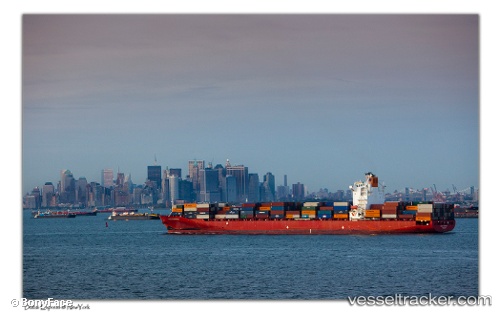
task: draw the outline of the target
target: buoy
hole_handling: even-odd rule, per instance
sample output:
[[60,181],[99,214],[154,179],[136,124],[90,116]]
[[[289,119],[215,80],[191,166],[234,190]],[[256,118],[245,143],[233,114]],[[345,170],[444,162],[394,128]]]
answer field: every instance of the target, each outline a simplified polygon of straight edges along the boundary
[[108,222],[105,223],[106,229],[108,226]]

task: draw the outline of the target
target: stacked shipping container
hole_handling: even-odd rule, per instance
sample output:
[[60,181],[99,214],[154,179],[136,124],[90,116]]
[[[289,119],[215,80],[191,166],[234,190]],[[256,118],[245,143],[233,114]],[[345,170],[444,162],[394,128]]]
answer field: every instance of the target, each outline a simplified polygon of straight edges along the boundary
[[[267,202],[265,203],[244,203],[238,206],[230,206],[224,203],[215,204],[201,203],[186,203],[182,205],[175,205],[172,209],[172,216],[183,216],[187,218],[206,219],[204,220],[217,219],[271,219],[275,220],[292,219],[301,219],[344,220],[349,218],[350,202],[307,202],[303,203],[287,202]],[[449,220],[453,219],[453,204],[424,202],[419,203],[397,202],[387,202],[383,204],[372,204],[365,212],[365,218],[372,219],[414,219],[420,222],[427,222],[433,220]]]
[[334,202],[333,205],[333,218],[336,219],[348,219],[349,207],[349,203],[347,202]]

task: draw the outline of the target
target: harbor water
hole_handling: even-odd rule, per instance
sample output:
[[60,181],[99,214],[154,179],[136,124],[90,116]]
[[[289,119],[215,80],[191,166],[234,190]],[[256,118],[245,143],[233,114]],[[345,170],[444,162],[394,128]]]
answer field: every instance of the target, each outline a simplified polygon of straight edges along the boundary
[[160,220],[109,221],[105,213],[68,219],[33,219],[30,211],[23,211],[23,264],[23,297],[30,299],[53,298],[57,299],[92,300],[144,300],[172,299],[177,300],[231,299],[244,300],[328,300],[345,299],[349,296],[390,296],[395,294],[422,296],[432,293],[437,296],[478,296],[478,219],[458,219],[454,231],[442,234],[362,235],[168,235]]

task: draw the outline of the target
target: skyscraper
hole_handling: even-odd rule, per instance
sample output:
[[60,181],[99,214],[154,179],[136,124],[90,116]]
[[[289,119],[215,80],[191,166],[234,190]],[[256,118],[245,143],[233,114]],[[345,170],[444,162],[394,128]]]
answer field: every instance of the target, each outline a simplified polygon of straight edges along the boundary
[[161,166],[155,165],[151,166],[148,166],[147,169],[147,179],[150,181],[154,182],[156,185],[156,189],[162,188],[161,187],[161,181],[162,177],[161,170]]
[[191,180],[193,184],[193,188],[194,192],[198,194],[200,190],[200,182],[199,171],[205,168],[205,167],[204,161],[192,160],[189,161],[188,162],[188,173]]
[[52,198],[55,193],[55,189],[53,184],[50,182],[46,182],[44,186],[42,188],[42,207],[48,207],[52,206]]
[[236,180],[236,200],[240,202],[247,202],[248,198],[248,168],[242,165],[235,166],[230,166],[226,167],[226,174],[233,176]]
[[305,189],[304,185],[299,182],[296,182],[298,183],[292,185],[292,196],[294,200],[294,201],[301,200],[305,198]]
[[230,175],[227,175],[225,179],[225,198],[223,198],[223,202],[224,201],[231,203],[237,202],[237,182],[235,177]]
[[70,170],[62,170],[61,173],[60,190],[60,202],[63,203],[71,203],[71,204],[75,203],[76,197],[75,184],[75,180]]
[[113,186],[113,177],[114,179],[113,173],[113,169],[103,169],[101,172],[101,185],[108,188],[112,186]]
[[178,198],[179,200],[180,191],[180,187],[179,183],[180,178],[174,175],[170,176],[169,175],[168,181],[169,179],[169,188],[170,194],[169,198],[171,203],[174,203]]
[[76,202],[83,206],[84,207],[86,207],[88,202],[88,190],[87,185],[88,185],[87,181],[85,177],[80,177],[76,182],[75,188],[76,194]]
[[202,202],[217,202],[221,201],[221,195],[219,187],[219,171],[211,168],[206,168],[199,171],[200,179],[200,190],[198,200]]
[[273,174],[269,172],[264,176],[263,186],[264,190],[264,201],[274,201],[275,199],[275,178]]
[[252,203],[258,202],[261,200],[260,197],[260,191],[259,187],[260,187],[259,177],[257,173],[251,173],[249,174],[248,193],[248,201]]

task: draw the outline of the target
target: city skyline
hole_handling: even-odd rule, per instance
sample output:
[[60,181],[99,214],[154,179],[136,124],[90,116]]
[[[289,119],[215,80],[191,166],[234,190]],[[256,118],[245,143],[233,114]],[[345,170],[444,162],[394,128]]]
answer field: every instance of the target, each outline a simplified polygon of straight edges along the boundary
[[233,163],[241,163],[262,175],[270,170],[278,179],[286,173],[291,183],[302,182],[312,189],[344,189],[369,171],[375,172],[390,190],[412,187],[465,188],[479,185],[479,19],[475,14],[439,15],[222,15],[27,15],[23,20],[22,190],[27,193],[41,180],[53,180],[54,173],[66,168],[96,181],[102,168],[120,168],[141,184],[146,178],[145,166],[152,165],[155,156],[161,166],[182,167],[185,159],[221,160],[229,158]]
[[[146,165],[144,169],[146,178],[143,180],[134,179],[133,175],[125,170],[110,168],[105,168],[99,169],[99,178],[93,178],[97,175],[89,176],[84,174],[76,173],[70,168],[65,168],[53,175],[57,178],[53,180],[41,181],[22,194],[24,195],[29,194],[36,188],[42,190],[46,183],[51,183],[55,188],[59,183],[63,183],[61,177],[64,172],[68,171],[74,175],[75,179],[86,179],[89,183],[96,182],[105,187],[113,186],[118,178],[119,173],[130,179],[134,185],[143,185],[150,181],[147,177],[151,166],[161,168],[161,176],[167,170],[181,173],[180,179],[193,178],[189,173],[189,165],[193,162],[206,163],[202,160],[189,160],[184,167],[164,166],[157,164]],[[265,175],[271,173],[275,178],[275,192],[279,186],[287,186],[291,188],[293,184],[302,184],[308,193],[315,193],[325,189],[331,192],[348,190],[350,185],[357,181],[364,181],[364,173],[360,173],[357,178],[351,181],[343,187],[335,189],[324,186],[314,189],[308,186],[307,181],[299,180],[290,180],[286,173],[282,176],[276,176],[272,170],[265,172],[266,173],[253,171],[244,164],[237,164],[232,168],[241,166],[247,169],[247,175],[257,175],[259,183],[264,183]],[[454,193],[455,191],[462,192],[466,192],[472,187],[478,191],[478,185],[473,185],[467,186],[462,189],[453,184],[449,186],[439,187],[432,183],[421,187],[416,187],[412,185],[407,185],[401,188],[395,189],[387,187],[385,181],[381,180],[382,185],[386,188],[386,193],[399,192],[404,192],[406,188],[416,191],[420,191],[426,188],[431,189],[435,186],[438,192],[447,192]],[[226,159],[226,164],[222,162],[211,163],[207,163],[204,169],[210,166],[215,167],[216,165],[227,165],[229,159]],[[156,184],[161,186],[161,182]],[[104,176],[105,171],[108,174]]]

